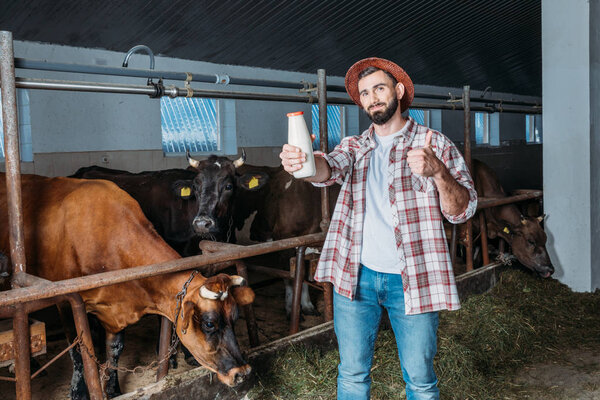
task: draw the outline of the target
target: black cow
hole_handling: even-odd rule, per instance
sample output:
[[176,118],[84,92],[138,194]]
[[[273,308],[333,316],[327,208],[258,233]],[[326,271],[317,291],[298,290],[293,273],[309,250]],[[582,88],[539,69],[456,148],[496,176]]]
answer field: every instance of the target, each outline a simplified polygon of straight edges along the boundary
[[240,159],[232,161],[225,157],[211,155],[207,160],[197,161],[186,154],[190,167],[186,169],[172,169],[160,171],[148,171],[137,173],[94,166],[81,168],[70,177],[89,179],[103,179],[112,181],[137,200],[146,216],[152,223],[159,234],[177,251],[184,257],[199,254],[198,244],[199,240],[208,239],[227,242],[232,240],[233,229],[232,210],[235,189],[240,189],[253,191],[261,188],[266,181],[266,174],[238,175],[235,169],[244,163],[246,157],[244,152]]
[[[268,181],[261,190],[252,192],[245,192],[235,198],[234,225],[237,230],[238,241],[242,240],[246,243],[255,241],[260,242],[282,239],[320,232],[321,214],[321,198],[320,189],[301,179],[296,179],[281,167],[254,166],[246,165],[241,168],[243,172],[250,175],[257,174],[265,174],[269,176]],[[303,285],[301,303],[302,312],[307,315],[319,314],[310,300],[307,285]],[[333,211],[340,189],[340,185],[332,185],[329,194],[330,212]],[[289,316],[291,312],[292,290],[290,282],[286,280],[286,311]],[[280,251],[281,257],[280,263],[289,258],[291,254]]]

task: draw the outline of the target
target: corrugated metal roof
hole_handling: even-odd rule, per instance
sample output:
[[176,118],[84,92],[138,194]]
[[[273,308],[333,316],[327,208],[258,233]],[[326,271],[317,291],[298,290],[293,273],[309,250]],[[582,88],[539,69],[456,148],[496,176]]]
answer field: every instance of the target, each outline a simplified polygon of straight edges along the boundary
[[457,87],[468,84],[474,89],[482,90],[491,85],[493,91],[541,96],[541,0],[409,0],[359,1],[305,0],[301,1],[197,0],[182,1],[162,0],[79,0],[4,0],[0,6],[0,29],[12,31],[16,39],[113,50],[124,53],[135,44],[146,44],[157,54],[188,59],[313,73],[319,68],[326,68],[328,75],[342,76],[353,62],[364,57],[377,56],[394,60],[404,67],[416,83]]

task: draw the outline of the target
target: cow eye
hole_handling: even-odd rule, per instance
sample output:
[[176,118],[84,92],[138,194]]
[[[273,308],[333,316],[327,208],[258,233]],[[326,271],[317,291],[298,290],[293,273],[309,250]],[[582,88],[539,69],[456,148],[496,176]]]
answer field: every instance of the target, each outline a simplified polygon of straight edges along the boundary
[[225,186],[225,190],[231,190],[233,189],[233,185],[232,184],[228,184]]
[[535,242],[531,240],[527,240],[528,244],[531,246],[535,246]]
[[204,321],[202,326],[204,331],[208,333],[212,332],[216,329],[216,325],[211,321]]

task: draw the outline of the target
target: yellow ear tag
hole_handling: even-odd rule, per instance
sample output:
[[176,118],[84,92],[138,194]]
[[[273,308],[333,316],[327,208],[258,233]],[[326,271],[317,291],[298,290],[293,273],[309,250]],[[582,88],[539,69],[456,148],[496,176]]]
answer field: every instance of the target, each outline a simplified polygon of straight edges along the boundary
[[508,227],[505,227],[503,230],[503,232],[507,233],[505,234],[510,234],[510,229],[509,231]]
[[254,175],[248,183],[248,188],[251,189],[258,186],[259,185],[259,181],[258,180]]
[[190,196],[191,192],[191,188],[189,187],[183,187],[180,189],[180,193],[181,197],[186,197]]

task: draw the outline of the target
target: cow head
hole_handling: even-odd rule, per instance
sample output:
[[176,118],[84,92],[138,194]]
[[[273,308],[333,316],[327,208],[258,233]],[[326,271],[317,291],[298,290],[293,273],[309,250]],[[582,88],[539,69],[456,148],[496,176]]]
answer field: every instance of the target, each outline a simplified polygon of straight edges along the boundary
[[206,279],[198,274],[188,287],[187,293],[182,300],[180,314],[176,324],[177,335],[201,365],[216,373],[220,381],[230,386],[234,386],[244,381],[251,372],[251,368],[243,358],[234,333],[234,323],[238,317],[238,307],[250,304],[254,299],[254,293],[251,288],[244,286],[244,279],[238,276],[230,276],[226,274],[220,274]]
[[521,216],[520,222],[514,224],[506,223],[498,229],[497,234],[503,238],[511,245],[513,253],[521,264],[534,271],[544,278],[551,276],[555,272],[545,246],[547,237],[540,223],[543,219],[543,216],[535,218]]
[[197,213],[191,222],[193,230],[199,237],[214,239],[227,240],[232,232],[232,208],[234,192],[236,189],[247,190],[257,190],[265,184],[269,176],[256,174],[252,177],[240,176],[236,174],[236,169],[243,164],[246,158],[245,151],[242,151],[242,157],[232,162],[229,158],[212,155],[207,159],[202,161],[194,160],[188,153],[186,154],[190,167],[197,174],[192,181],[182,180],[175,182],[173,188],[178,195],[185,199],[194,199],[198,205]]

